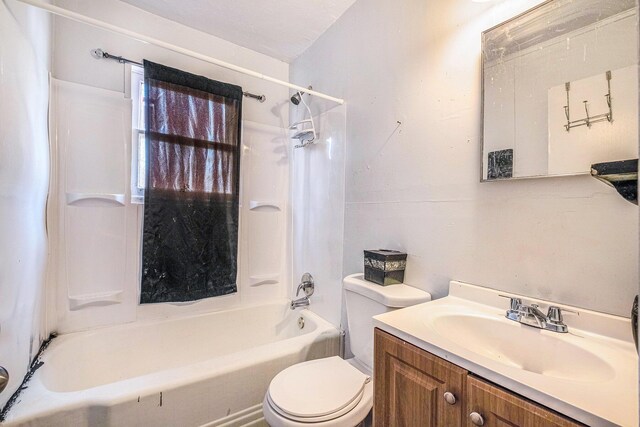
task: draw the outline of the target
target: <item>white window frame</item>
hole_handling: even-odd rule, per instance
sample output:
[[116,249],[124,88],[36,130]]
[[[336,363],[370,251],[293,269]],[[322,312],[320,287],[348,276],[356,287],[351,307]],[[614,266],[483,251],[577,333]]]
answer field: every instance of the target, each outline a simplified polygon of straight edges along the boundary
[[131,148],[132,152],[131,163],[131,203],[144,204],[144,191],[146,175],[145,166],[145,106],[146,104],[144,96],[144,68],[136,65],[131,65],[131,79],[130,87],[132,103],[132,131]]

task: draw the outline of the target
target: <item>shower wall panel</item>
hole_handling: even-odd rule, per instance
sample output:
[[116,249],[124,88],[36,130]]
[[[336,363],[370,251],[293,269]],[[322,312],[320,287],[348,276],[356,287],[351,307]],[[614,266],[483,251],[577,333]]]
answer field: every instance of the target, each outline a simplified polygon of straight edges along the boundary
[[187,310],[204,311],[258,303],[287,297],[289,216],[288,196],[289,164],[288,134],[285,128],[244,120],[242,130],[240,256],[237,294],[200,301],[189,306],[178,304],[155,304],[139,307],[140,245],[143,205],[131,202],[130,182],[131,146],[131,101],[123,93],[52,79],[51,139],[54,145],[54,168],[49,209],[52,244],[50,275],[54,290],[55,320],[50,327],[60,333],[133,321],[140,317],[164,316],[183,313]]
[[51,139],[54,146],[52,184],[49,211],[53,241],[51,255],[54,280],[56,284],[57,330],[63,332],[134,320],[137,297],[137,275],[134,269],[137,257],[136,230],[137,208],[130,203],[130,178],[131,102],[120,93],[52,79],[52,114]]
[[242,189],[240,260],[241,270],[239,283],[244,284],[243,299],[247,302],[257,303],[267,298],[286,297],[287,269],[287,259],[286,255],[288,230],[288,175],[289,171],[288,132],[281,127],[266,125],[250,121],[243,121]]

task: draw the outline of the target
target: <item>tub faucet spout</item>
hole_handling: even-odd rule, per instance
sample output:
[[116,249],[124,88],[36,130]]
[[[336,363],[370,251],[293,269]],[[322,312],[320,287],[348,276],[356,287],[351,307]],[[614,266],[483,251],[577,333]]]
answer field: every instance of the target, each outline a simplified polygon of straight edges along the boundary
[[305,307],[310,305],[310,301],[308,297],[306,295],[298,299],[292,300],[290,306],[292,310],[293,310],[300,307]]

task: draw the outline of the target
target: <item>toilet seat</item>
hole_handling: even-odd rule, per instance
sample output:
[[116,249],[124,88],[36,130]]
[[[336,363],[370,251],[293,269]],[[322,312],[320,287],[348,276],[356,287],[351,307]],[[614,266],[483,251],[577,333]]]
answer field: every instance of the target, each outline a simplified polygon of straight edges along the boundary
[[[336,356],[301,363],[290,367],[279,373],[272,381],[264,400],[264,412],[268,422],[273,425],[287,426],[313,424],[318,427],[324,424],[345,423],[347,418],[362,418],[355,421],[354,426],[366,416],[372,405],[373,390],[371,378],[346,361]],[[272,424],[276,418],[278,423]]]

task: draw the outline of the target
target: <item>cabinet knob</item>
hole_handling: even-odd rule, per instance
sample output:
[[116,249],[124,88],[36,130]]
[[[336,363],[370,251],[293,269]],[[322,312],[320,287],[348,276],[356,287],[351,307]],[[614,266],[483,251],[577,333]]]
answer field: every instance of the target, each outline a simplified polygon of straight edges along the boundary
[[469,414],[470,419],[473,424],[477,426],[482,426],[484,425],[484,421],[483,416],[476,412],[473,412]]
[[447,404],[454,405],[456,402],[457,401],[455,395],[452,393],[447,391],[447,392],[444,393],[444,398]]

